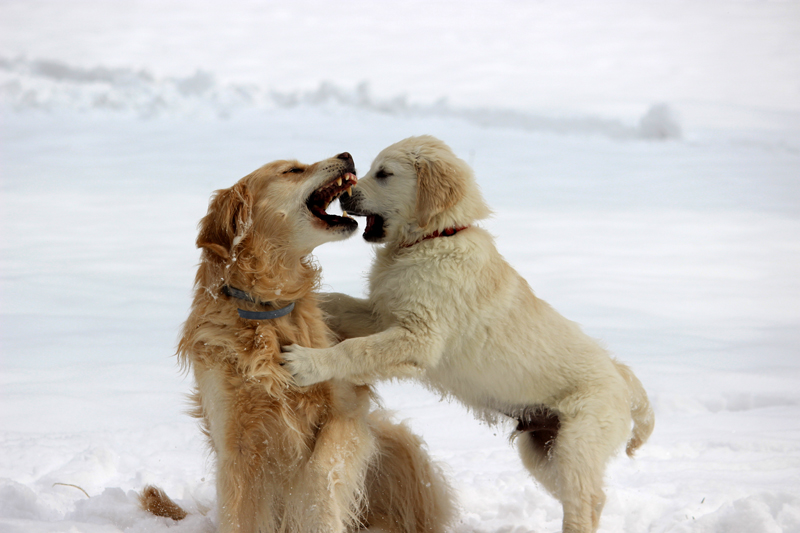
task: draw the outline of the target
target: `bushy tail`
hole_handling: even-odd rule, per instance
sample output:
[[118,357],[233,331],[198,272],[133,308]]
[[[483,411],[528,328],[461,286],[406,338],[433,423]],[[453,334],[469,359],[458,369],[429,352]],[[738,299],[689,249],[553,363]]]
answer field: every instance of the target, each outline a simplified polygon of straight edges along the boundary
[[618,371],[625,380],[628,385],[631,395],[631,414],[634,425],[631,437],[627,444],[626,451],[627,455],[632,457],[637,449],[646,442],[653,430],[654,426],[654,413],[651,407],[646,393],[640,381],[627,366],[617,361],[614,361]]
[[366,525],[379,531],[395,533],[440,533],[446,530],[456,516],[452,492],[441,470],[428,456],[422,442],[404,425],[390,422],[384,413],[374,410],[370,415],[370,421],[375,433],[378,452],[376,460],[370,467],[367,479],[367,493],[368,503]]
[[163,490],[153,486],[146,486],[139,497],[139,502],[142,509],[158,516],[171,518],[177,521],[185,518],[188,514],[184,510],[170,499]]

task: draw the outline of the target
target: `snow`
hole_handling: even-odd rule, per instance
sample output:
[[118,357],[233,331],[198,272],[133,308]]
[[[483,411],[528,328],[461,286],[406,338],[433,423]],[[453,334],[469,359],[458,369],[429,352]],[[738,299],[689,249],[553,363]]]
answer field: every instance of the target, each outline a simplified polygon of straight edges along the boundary
[[[409,135],[429,133],[441,138],[472,166],[495,215],[486,223],[502,252],[542,297],[599,339],[643,380],[656,412],[656,431],[633,461],[621,453],[607,468],[607,502],[600,532],[800,532],[800,32],[800,5],[789,1],[443,2],[368,3],[350,2],[127,2],[25,0],[0,5],[0,532],[214,531],[213,466],[196,423],[185,412],[192,380],[181,373],[173,357],[179,326],[187,315],[196,261],[196,227],[211,194],[271,159],[294,157],[309,163],[348,150],[362,173],[381,148]],[[460,499],[458,533],[558,532],[561,507],[525,473],[503,427],[486,427],[465,411],[410,382],[379,384],[384,403],[426,440],[431,454],[443,463]],[[372,248],[357,237],[317,249],[326,289],[362,295]],[[136,509],[134,493],[148,483],[158,484],[192,513],[181,523],[153,517]]]

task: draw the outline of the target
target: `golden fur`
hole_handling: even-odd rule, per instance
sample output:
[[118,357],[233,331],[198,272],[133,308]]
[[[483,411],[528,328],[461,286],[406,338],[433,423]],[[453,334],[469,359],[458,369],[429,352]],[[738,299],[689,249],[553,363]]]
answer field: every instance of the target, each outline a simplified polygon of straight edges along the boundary
[[[307,387],[298,387],[281,365],[280,345],[295,343],[321,348],[330,346],[332,338],[316,299],[319,271],[308,254],[320,243],[349,237],[356,225],[352,220],[330,226],[310,212],[306,202],[318,190],[333,187],[337,178],[356,180],[349,153],[307,166],[294,161],[275,161],[255,171],[228,189],[217,191],[201,224],[197,244],[202,250],[191,311],[178,347],[180,362],[193,371],[196,383],[194,415],[200,419],[216,460],[217,516],[220,531],[243,533],[269,532],[330,533],[369,527],[399,533],[442,531],[453,515],[449,488],[440,471],[430,462],[419,440],[404,426],[391,423],[382,411],[368,412],[374,395],[370,387],[333,379]],[[240,317],[237,308],[262,312],[262,306],[224,295],[222,286],[239,288],[261,302],[272,302],[276,309],[295,303],[290,315],[269,320],[248,320]],[[175,508],[163,492],[148,487],[141,500],[144,507],[158,514],[177,518]]]
[[616,361],[596,342],[534,294],[526,282],[499,254],[489,233],[472,224],[490,214],[469,167],[440,140],[425,136],[409,138],[382,150],[343,207],[353,214],[367,216],[366,240],[385,244],[377,250],[369,280],[369,298],[359,299],[342,294],[331,294],[323,304],[330,316],[329,324],[343,341],[330,348],[288,346],[283,355],[297,383],[308,385],[331,378],[370,380],[414,375],[432,388],[459,400],[491,422],[510,417],[517,420],[515,438],[525,467],[563,504],[563,532],[586,533],[597,530],[604,501],[603,476],[607,461],[626,440],[629,456],[648,438],[653,428],[653,414],[641,383],[626,366]]

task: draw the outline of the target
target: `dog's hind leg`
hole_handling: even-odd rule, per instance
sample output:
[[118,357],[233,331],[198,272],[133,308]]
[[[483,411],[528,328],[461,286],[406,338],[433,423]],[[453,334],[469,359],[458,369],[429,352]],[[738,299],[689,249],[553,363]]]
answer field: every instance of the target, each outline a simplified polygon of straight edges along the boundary
[[553,455],[557,463],[559,492],[564,511],[563,532],[589,533],[597,530],[605,500],[603,488],[604,471],[609,458],[624,444],[630,433],[629,401],[624,387],[611,387],[606,391],[596,393],[590,397],[579,395],[572,405],[572,416],[562,416],[559,434],[553,449]]
[[531,410],[518,419],[518,426],[513,437],[516,441],[519,452],[524,465],[538,482],[552,495],[559,500],[558,469],[552,452],[560,425],[558,415],[549,411],[537,410]]
[[368,494],[368,509],[366,523],[371,527],[366,531],[392,533],[443,533],[455,517],[455,509],[452,492],[443,473],[430,459],[421,441],[405,425],[392,423],[383,412],[377,411],[369,415],[376,435],[378,453],[370,467],[367,480]]
[[558,424],[553,424],[541,417],[525,425],[521,422],[522,433],[517,436],[519,449],[524,465],[543,486],[563,504],[563,533],[590,533],[597,530],[605,500],[603,489],[603,476],[607,460],[626,439],[629,423],[619,409],[607,408],[616,402],[624,405],[624,398],[609,397],[590,401],[581,400],[580,408],[573,410],[574,416],[558,413]]
[[559,498],[563,507],[563,525],[562,529],[564,533],[590,533],[595,530],[595,521],[599,522],[599,517],[595,520],[595,506],[604,499],[602,484],[603,469],[605,461],[597,455],[594,449],[595,443],[585,439],[587,432],[570,426],[580,426],[580,423],[571,424],[566,422],[553,451],[557,465]]

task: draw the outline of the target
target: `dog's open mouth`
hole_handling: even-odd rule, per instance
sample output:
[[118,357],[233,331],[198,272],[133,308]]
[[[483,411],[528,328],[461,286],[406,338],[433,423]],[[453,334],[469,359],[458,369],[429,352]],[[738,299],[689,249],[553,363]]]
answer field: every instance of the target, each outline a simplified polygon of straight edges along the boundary
[[313,192],[306,201],[306,206],[311,213],[325,224],[329,228],[348,229],[352,230],[356,229],[358,224],[354,219],[349,217],[345,211],[341,216],[327,213],[326,211],[329,205],[346,191],[350,191],[357,182],[357,178],[355,174],[348,172],[340,176],[329,181]]
[[352,216],[361,216],[366,217],[367,223],[362,237],[369,242],[378,243],[382,242],[385,237],[385,220],[381,215],[362,210],[360,200],[361,194],[357,188],[353,195],[343,196],[340,200],[341,209],[348,211]]
[[353,215],[366,217],[366,226],[362,236],[367,242],[378,243],[382,242],[385,237],[385,220],[381,215],[370,213],[354,211],[349,212]]
[[367,220],[366,227],[363,234],[364,239],[369,242],[381,242],[385,236],[384,220],[382,216],[375,214],[367,214],[366,216]]

